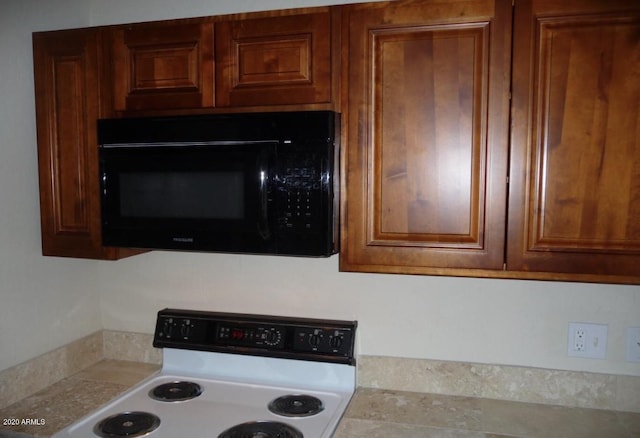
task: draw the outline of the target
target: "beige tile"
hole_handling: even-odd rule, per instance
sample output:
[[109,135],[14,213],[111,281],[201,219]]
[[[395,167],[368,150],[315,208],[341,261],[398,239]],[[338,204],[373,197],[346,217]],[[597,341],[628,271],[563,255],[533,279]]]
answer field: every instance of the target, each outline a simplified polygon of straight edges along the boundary
[[628,376],[617,376],[617,395],[614,409],[619,411],[636,412],[640,412],[640,377]]
[[5,407],[39,390],[44,388],[52,383],[65,377],[64,355],[62,351],[55,351],[0,372],[0,409]]
[[152,364],[128,361],[104,360],[72,376],[79,379],[108,382],[129,386],[132,386],[159,370],[160,366],[156,364]]
[[399,438],[485,438],[485,433],[457,429],[437,428],[420,425],[410,424],[393,423],[371,420],[345,419],[340,424],[338,429],[334,435],[334,438]]
[[153,335],[138,333],[103,330],[104,342],[104,358],[149,363],[162,364],[162,350],[152,347],[153,339]]
[[32,419],[44,419],[44,425],[23,425],[7,427],[0,425],[0,437],[9,436],[20,433],[27,433],[34,436],[48,436],[53,433],[99,407],[159,369],[159,365],[111,360],[104,360],[87,368],[71,377],[66,378],[7,407],[0,411],[0,417],[5,418]]
[[616,393],[616,381],[615,376],[593,373],[564,371],[514,367],[474,366],[483,384],[483,391],[476,396],[533,403],[541,403],[566,406],[606,409],[614,409]]
[[344,418],[350,422],[340,430],[345,437],[376,436],[389,432],[391,427],[398,433],[409,433],[418,430],[427,434],[414,436],[431,436],[432,429],[441,429],[457,433],[483,433],[492,438],[509,437],[544,438],[552,437],[567,438],[616,438],[640,436],[640,414],[507,401],[427,394],[365,388],[358,388]]
[[91,335],[69,344],[64,348],[66,365],[66,377],[94,364],[103,359],[103,333],[100,331]]
[[486,438],[518,438],[518,437],[514,435],[511,435],[497,434],[488,433],[483,436]]
[[44,354],[24,363],[0,372],[0,409],[18,401],[68,376],[77,371],[98,361],[102,355],[102,332],[97,332],[65,346]]
[[557,405],[602,409],[623,409],[640,413],[640,377],[629,377],[592,373],[541,369],[521,367],[490,365],[374,356],[361,356],[358,365],[358,385],[364,387],[465,396]]
[[640,437],[640,414],[636,413],[624,412],[617,412],[617,415],[621,424],[625,431],[627,431],[630,437]]
[[538,437],[542,438],[553,436],[568,438],[601,438],[628,437],[615,412],[600,410],[511,402],[485,399],[481,401],[483,416],[483,430],[494,433],[531,437]]
[[89,387],[84,379],[67,378],[31,396],[0,411],[0,418],[34,419],[41,420],[42,425],[34,425],[0,426],[0,437],[4,432],[11,433],[23,433],[35,436],[49,436],[81,417],[98,408],[127,389],[126,386],[112,383],[93,381]]
[[482,421],[479,400],[471,398],[398,391],[365,389],[361,388],[357,392],[348,409],[346,416],[350,418],[396,423],[414,424],[435,427],[481,431]]
[[402,359],[390,357],[374,356],[359,356],[358,361],[358,386],[387,389],[434,393],[444,393],[451,394],[455,392],[450,385],[457,380],[454,376],[459,375],[461,370],[456,364],[433,361],[427,361],[415,359]]

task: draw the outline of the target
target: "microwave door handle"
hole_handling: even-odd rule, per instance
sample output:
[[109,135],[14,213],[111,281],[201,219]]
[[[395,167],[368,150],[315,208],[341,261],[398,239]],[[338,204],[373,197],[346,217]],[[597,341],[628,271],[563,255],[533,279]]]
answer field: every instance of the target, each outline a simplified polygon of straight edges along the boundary
[[268,179],[267,172],[261,168],[259,178],[259,190],[260,208],[258,226],[258,231],[263,240],[269,240],[271,236],[269,225],[268,206]]
[[104,196],[108,195],[107,194],[107,176],[106,172],[103,172],[102,175],[102,191]]

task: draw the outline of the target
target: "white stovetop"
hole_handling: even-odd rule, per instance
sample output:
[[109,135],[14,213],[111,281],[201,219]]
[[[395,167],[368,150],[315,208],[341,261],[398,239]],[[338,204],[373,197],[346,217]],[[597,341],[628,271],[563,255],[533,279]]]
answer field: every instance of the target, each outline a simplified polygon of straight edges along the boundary
[[[136,411],[153,413],[160,418],[160,426],[145,437],[150,438],[174,438],[182,436],[197,438],[215,438],[224,431],[238,424],[251,421],[277,421],[294,427],[300,431],[304,438],[330,438],[347,406],[355,389],[355,366],[303,361],[191,351],[186,354],[179,350],[165,349],[163,369],[102,408],[56,434],[51,438],[87,438],[96,436],[93,431],[94,426],[103,419],[118,413]],[[295,418],[282,416],[269,412],[268,403],[281,395],[306,394],[319,398],[324,403],[324,410],[317,415]],[[176,402],[165,402],[152,399],[148,393],[159,384],[185,380],[197,383],[203,388],[202,394],[194,399]]]

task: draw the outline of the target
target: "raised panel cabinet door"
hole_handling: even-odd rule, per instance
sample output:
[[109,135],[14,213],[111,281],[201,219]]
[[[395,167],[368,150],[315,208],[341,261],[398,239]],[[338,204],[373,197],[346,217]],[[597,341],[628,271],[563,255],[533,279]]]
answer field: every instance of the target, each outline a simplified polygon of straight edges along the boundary
[[169,22],[131,25],[115,28],[112,33],[114,92],[114,105],[116,110],[128,110],[181,109],[212,107],[214,103],[213,52],[213,23],[193,22]]
[[216,103],[217,107],[331,103],[332,98],[332,16],[336,15],[332,8],[318,12],[259,18],[244,18],[216,23],[215,39],[216,65]]
[[423,0],[355,5],[346,10],[345,18],[349,28],[347,75],[348,88],[345,152],[345,186],[342,223],[341,270],[355,271],[476,275],[459,269],[469,268],[499,270],[503,268],[506,194],[511,14],[511,1],[478,0],[449,2]]
[[507,264],[509,270],[626,276],[640,278],[640,2],[633,0],[589,1],[567,0],[557,1],[517,0],[515,6],[513,92],[513,123]]
[[38,33],[33,35],[36,112],[40,185],[42,250],[43,255],[106,259],[118,258],[127,254],[114,248],[104,248],[101,244],[97,138],[96,133],[96,120],[100,113],[100,32],[94,29]]

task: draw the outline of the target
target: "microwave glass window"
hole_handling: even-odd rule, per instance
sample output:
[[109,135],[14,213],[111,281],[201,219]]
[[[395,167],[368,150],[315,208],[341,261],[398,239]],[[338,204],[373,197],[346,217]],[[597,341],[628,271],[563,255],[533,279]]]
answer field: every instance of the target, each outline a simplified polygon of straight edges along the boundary
[[120,212],[123,217],[140,218],[148,217],[165,218],[222,219],[236,220],[244,218],[244,173],[239,171],[221,171],[219,172],[158,172],[120,173],[119,178],[120,200]]

